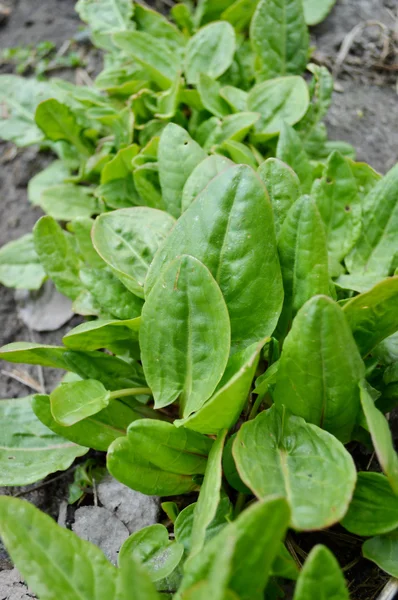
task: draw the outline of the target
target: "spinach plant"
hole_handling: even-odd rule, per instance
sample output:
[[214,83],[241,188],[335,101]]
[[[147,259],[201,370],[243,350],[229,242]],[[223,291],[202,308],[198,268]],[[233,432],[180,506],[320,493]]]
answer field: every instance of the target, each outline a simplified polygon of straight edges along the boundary
[[[42,142],[58,153],[59,159],[30,182],[30,195],[47,211],[29,235],[1,250],[0,275],[8,285],[38,287],[46,276],[74,303],[75,311],[90,318],[67,333],[58,347],[17,341],[0,349],[2,360],[58,368],[67,374],[51,394],[1,401],[0,485],[26,485],[67,467],[91,448],[107,453],[107,469],[117,480],[142,493],[170,498],[163,506],[174,528],[173,537],[161,523],[136,532],[122,545],[117,568],[106,561],[100,551],[59,526],[28,503],[9,497],[0,497],[0,530],[9,553],[35,593],[43,600],[159,598],[240,600],[276,599],[281,579],[297,580],[294,600],[349,598],[342,570],[328,547],[318,544],[299,566],[284,542],[288,528],[300,536],[340,523],[348,532],[365,538],[362,554],[398,578],[398,461],[386,415],[398,402],[398,165],[382,177],[366,164],[355,162],[350,146],[328,142],[322,120],[330,101],[333,83],[326,69],[309,64],[310,83],[302,77],[308,58],[307,22],[313,3],[296,0],[201,1],[193,12],[185,2],[171,9],[176,26],[160,15],[128,0],[79,0],[77,10],[90,25],[95,43],[106,51],[106,66],[93,88],[80,88],[59,82],[26,82],[7,75],[9,112],[1,125],[1,134],[22,144]],[[381,472],[358,471],[354,459],[358,442],[375,452]],[[197,501],[182,509],[181,494],[197,493]],[[66,230],[56,220],[67,221]]]

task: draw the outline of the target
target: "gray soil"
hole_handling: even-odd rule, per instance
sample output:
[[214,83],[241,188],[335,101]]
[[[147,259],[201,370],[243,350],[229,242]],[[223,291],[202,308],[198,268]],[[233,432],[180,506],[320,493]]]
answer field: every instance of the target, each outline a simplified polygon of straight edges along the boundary
[[[398,161],[398,106],[396,86],[398,55],[398,0],[338,0],[331,14],[323,23],[312,30],[312,37],[315,47],[314,60],[333,69],[341,44],[357,24],[365,24],[353,40],[338,70],[333,103],[327,118],[329,137],[350,142],[357,150],[357,158],[369,163],[383,174]],[[0,246],[30,231],[41,212],[28,205],[26,188],[28,181],[52,159],[33,147],[14,154],[12,144],[0,143]],[[0,49],[12,46],[34,44],[44,40],[54,41],[58,46],[75,35],[81,25],[74,10],[75,0],[1,0],[2,4],[11,7],[11,15],[7,22],[0,26]],[[77,322],[72,321],[62,329],[52,333],[31,333],[17,315],[13,291],[0,286],[0,345],[19,340],[35,340],[42,343],[60,343],[63,333]],[[62,480],[27,497],[41,508],[56,516],[60,500],[65,496],[66,482]],[[16,381],[2,372],[12,369],[3,363],[0,367],[0,398],[20,397],[32,392],[28,387]],[[49,391],[59,375],[46,369],[45,384]],[[361,568],[367,570],[365,578],[377,580],[378,574],[366,563],[361,562]],[[98,55],[88,55],[88,71],[95,69],[98,64]],[[36,379],[40,376],[35,367],[31,370],[23,366],[18,368],[22,374],[29,373]],[[6,72],[9,68],[0,66],[0,72]],[[364,26],[369,20],[378,24]],[[70,72],[65,75],[71,79],[75,75]],[[350,562],[341,556],[343,565]],[[359,592],[352,597],[364,598]]]

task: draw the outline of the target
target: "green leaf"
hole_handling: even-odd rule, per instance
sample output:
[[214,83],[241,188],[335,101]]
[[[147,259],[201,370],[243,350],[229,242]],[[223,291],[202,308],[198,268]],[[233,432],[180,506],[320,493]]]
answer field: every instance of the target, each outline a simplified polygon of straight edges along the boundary
[[113,179],[99,186],[95,190],[95,196],[105,203],[108,208],[117,209],[126,208],[139,205],[140,203],[140,199],[133,180],[133,176],[130,172],[126,177],[119,179]]
[[322,529],[339,521],[347,511],[356,482],[356,472],[353,460],[342,444],[334,436],[311,424],[307,424],[302,418],[289,415],[284,409],[280,414],[275,406],[257,415],[256,419],[243,424],[233,445],[233,454],[240,477],[258,498],[265,499],[273,495],[279,495],[287,498],[292,512],[291,524],[295,529],[302,530]]
[[70,177],[70,173],[64,162],[60,160],[54,160],[50,165],[30,179],[28,186],[28,198],[31,203],[35,205],[40,205],[41,196],[44,190],[55,185],[64,183],[66,178]]
[[229,115],[223,119],[208,137],[203,148],[210,151],[215,145],[220,144],[227,140],[232,140],[242,142],[249,132],[258,121],[261,116],[255,112],[241,112],[235,114]]
[[[230,326],[227,308],[219,288],[207,268],[196,259],[190,256],[184,255],[171,263],[169,267],[162,273],[148,296],[143,309],[140,336],[141,356],[145,374],[155,400],[155,409],[169,405],[179,398],[185,417],[201,407],[210,396],[221,378],[228,360],[230,348]],[[170,332],[173,332],[173,344],[170,344]],[[186,357],[181,364],[181,352]]]
[[231,540],[235,539],[235,543],[232,556],[232,565],[227,577],[226,586],[235,593],[242,600],[250,600],[260,598],[268,580],[271,567],[278,552],[289,521],[289,510],[286,501],[282,498],[273,498],[253,504],[241,513],[237,519],[229,524],[205,546],[205,551],[194,557],[186,566],[184,578],[180,592],[207,578],[212,572],[212,566],[217,557],[224,552],[226,547],[231,546]]
[[367,195],[375,186],[382,178],[382,175],[375,171],[371,166],[366,163],[360,162],[353,162],[355,161],[347,157],[347,161],[351,168],[352,172],[357,184],[358,193],[362,202]]
[[13,342],[0,348],[0,359],[13,363],[23,363],[63,369],[67,370],[68,366],[64,358],[65,349],[62,347],[26,342]]
[[218,117],[222,117],[229,114],[231,112],[228,105],[220,95],[221,84],[207,75],[208,74],[201,72],[203,73],[199,73],[198,84],[198,91],[202,102],[206,110]]
[[380,342],[394,333],[398,330],[398,313],[397,309],[398,299],[398,275],[384,280],[377,284],[368,291],[353,298],[346,304],[343,309],[352,330],[354,337],[362,356],[366,355]]
[[152,10],[147,6],[136,3],[135,8],[134,19],[138,30],[141,30],[166,43],[172,52],[177,53],[182,51],[186,43],[186,38],[174,25],[158,12],[154,10]]
[[383,471],[387,477],[392,488],[395,494],[398,495],[398,456],[395,450],[388,422],[382,413],[376,407],[364,383],[360,387],[360,395],[361,403],[367,426],[371,436],[375,452]]
[[290,320],[305,303],[317,294],[329,295],[328,255],[325,234],[321,217],[313,198],[309,196],[303,196],[294,203],[288,212],[280,231],[278,243],[278,248],[285,293],[284,308],[286,317]]
[[113,400],[105,409],[70,426],[65,427],[56,422],[51,413],[50,397],[45,395],[34,395],[32,402],[32,407],[35,414],[40,421],[49,429],[59,436],[61,436],[77,444],[84,444],[89,447],[99,451],[106,451],[113,441],[125,435],[129,424],[140,417],[138,413],[134,412],[134,408],[121,400]]
[[209,400],[195,413],[186,419],[173,422],[177,427],[183,425],[187,428],[210,435],[214,435],[224,428],[229,429],[236,423],[247,401],[250,388],[258,363],[261,350],[264,345],[264,339],[260,343],[256,343],[250,346],[242,352],[235,355],[231,358],[218,388]]
[[127,575],[123,570],[118,570],[108,562],[99,548],[80,538],[68,529],[59,526],[48,516],[28,502],[3,495],[0,499],[0,532],[5,545],[13,561],[33,592],[42,600],[77,600],[108,600],[112,597],[116,600],[128,600],[131,596],[131,578],[134,582],[134,592],[137,600],[156,600],[157,596],[155,591],[150,595],[150,582],[146,580],[146,575],[135,565]]
[[383,281],[383,277],[379,275],[375,274],[366,275],[356,274],[351,275],[347,274],[343,274],[334,280],[334,284],[338,287],[345,290],[351,290],[357,292],[361,294],[369,291],[375,286],[379,283]]
[[228,22],[218,21],[203,27],[189,40],[186,51],[185,66],[185,72],[188,84],[198,84],[200,73],[204,73],[213,79],[217,79],[230,67],[232,63],[236,45],[235,33],[233,28]]
[[64,355],[67,370],[77,373],[82,379],[95,379],[99,381],[109,390],[115,390],[134,387],[142,387],[147,386],[143,374],[142,367],[133,361],[125,361],[115,356],[111,356],[102,352],[86,352],[67,350]]
[[198,499],[195,506],[191,538],[191,548],[189,560],[202,551],[206,537],[206,531],[212,522],[216,515],[218,505],[220,501],[220,495],[222,480],[222,457],[227,431],[226,429],[220,432],[210,451],[203,482],[200,491]]
[[303,0],[303,4],[305,19],[307,25],[315,25],[319,23],[324,20],[334,5],[337,0]]
[[66,141],[75,146],[78,151],[84,155],[90,153],[91,146],[82,136],[82,128],[78,123],[74,114],[68,106],[53,98],[51,98],[40,103],[37,107],[35,115],[35,121],[47,138],[53,141]]
[[53,433],[37,419],[32,409],[31,403],[32,397],[0,400],[0,417],[2,424],[0,436],[0,486],[15,486],[31,484],[44,478],[51,473],[66,470],[72,464],[76,457],[86,454],[88,448],[69,442],[64,438]]
[[79,217],[67,223],[67,230],[74,234],[77,243],[78,249],[84,260],[88,265],[94,268],[99,267],[101,268],[105,266],[104,262],[97,253],[94,248],[91,237],[91,231],[94,223],[93,219],[85,217]]
[[110,392],[103,386],[101,382],[91,379],[81,381],[77,381],[69,383],[62,383],[50,394],[51,410],[55,420],[61,425],[66,426],[72,425],[82,420],[87,417],[99,412],[109,404],[110,398]]
[[278,236],[283,223],[290,208],[298,198],[300,194],[300,182],[295,172],[286,164],[276,158],[270,158],[261,163],[258,169],[258,173],[264,183],[270,198],[273,210],[276,234]]
[[398,530],[387,535],[374,537],[368,540],[363,544],[362,549],[363,556],[377,564],[382,570],[394,577],[398,578]]
[[305,70],[307,64],[309,49],[309,39],[308,30],[304,18],[303,6],[301,0],[260,0],[253,16],[250,27],[250,38],[253,50],[258,57],[257,74],[257,79],[261,81],[284,75],[301,75]]
[[116,45],[128,55],[132,57],[139,65],[143,67],[149,78],[157,84],[162,89],[168,89],[177,76],[181,68],[180,60],[178,55],[171,51],[167,44],[162,40],[141,31],[127,31],[114,34],[113,39]]
[[134,533],[123,543],[118,556],[118,564],[120,568],[128,570],[132,560],[143,565],[148,572],[153,582],[158,581],[170,575],[180,562],[184,551],[184,546],[176,541],[170,541],[168,532],[165,526],[160,524],[156,524],[144,528]]
[[[158,155],[159,173],[161,188],[164,202],[168,211],[177,218],[181,213],[181,209],[182,195],[185,183],[193,171],[207,156],[206,152],[192,139],[187,131],[178,125],[173,123],[169,123],[162,132],[160,139]],[[179,158],[178,162],[174,161],[177,155]]]
[[326,229],[331,270],[332,276],[340,274],[341,269],[340,262],[353,247],[361,231],[361,210],[360,201],[357,191],[357,186],[350,167],[345,158],[337,152],[332,152],[326,164],[323,176],[320,180],[315,181],[311,192],[315,199]]
[[8,287],[23,289],[36,290],[40,288],[46,278],[46,274],[41,265],[34,246],[32,234],[27,234],[5,245],[0,250],[0,283]]
[[294,320],[293,325],[285,341],[280,361],[276,384],[273,396],[277,406],[285,406],[294,414],[329,431],[344,443],[349,441],[357,421],[360,409],[360,400],[357,386],[365,375],[365,368],[358,351],[350,329],[341,308],[332,300],[324,296],[316,296],[307,302],[301,309]]
[[70,183],[66,183],[49,187],[42,191],[40,201],[36,204],[40,205],[44,212],[55,219],[67,221],[80,217],[89,217],[100,212],[100,210],[97,199],[93,196],[92,189]]
[[222,19],[227,21],[232,24],[237,32],[243,32],[251,20],[259,0],[235,0],[222,14]]
[[105,33],[127,29],[133,14],[133,3],[129,0],[79,0],[76,5],[75,9],[78,13],[81,20],[87,22],[93,31]]
[[394,255],[396,249],[394,244],[398,233],[398,196],[397,192],[398,182],[398,165],[396,165],[375,185],[364,199],[363,204],[362,232],[355,246],[345,261],[350,273],[373,273],[388,276],[393,266]]
[[257,169],[258,165],[257,159],[251,149],[247,147],[244,143],[233,140],[226,140],[221,144],[219,152],[220,151],[230,156],[233,161],[238,164],[246,164],[250,166],[254,169]]
[[398,499],[392,490],[387,478],[383,475],[379,473],[369,472],[359,472],[356,486],[353,497],[348,512],[343,519],[341,523],[348,531],[356,535],[363,536],[370,536],[388,533],[398,528]]
[[103,269],[80,269],[80,278],[82,283],[92,296],[95,302],[105,314],[115,317],[122,320],[127,320],[138,317],[141,313],[143,303],[142,299],[130,292],[110,270],[101,268]]
[[282,289],[279,262],[277,256],[271,206],[262,183],[251,167],[240,165],[228,169],[213,179],[183,214],[152,262],[146,282],[146,293],[150,292],[164,267],[172,260],[184,253],[194,256],[208,267],[220,287],[227,305],[231,323],[233,351],[237,351],[272,334],[280,313],[282,301]]
[[125,178],[132,170],[132,161],[137,155],[140,149],[137,144],[133,144],[125,148],[119,150],[112,160],[109,161],[104,167],[101,172],[101,185],[111,181]]
[[186,181],[183,188],[181,202],[182,212],[184,212],[196,198],[215,177],[233,164],[228,158],[216,154],[206,158],[197,165],[193,170]]
[[94,246],[100,256],[112,269],[115,274],[129,290],[140,297],[144,297],[143,287],[148,268],[155,253],[161,243],[166,237],[174,222],[173,217],[162,211],[146,207],[133,207],[102,214],[95,222],[92,233]]
[[285,123],[281,127],[280,134],[277,146],[276,157],[290,166],[298,176],[302,186],[302,193],[309,193],[312,183],[312,167],[308,157],[305,151],[299,134],[291,127]]
[[0,139],[14,142],[18,146],[26,146],[42,142],[43,140],[43,133],[37,126],[34,119],[34,116],[37,105],[42,101],[54,95],[54,91],[49,83],[44,82],[40,82],[35,79],[6,74],[7,75],[0,75],[0,102],[4,108],[0,114]]
[[210,22],[219,19],[222,12],[231,4],[233,0],[198,0],[197,5],[194,16],[194,22],[196,27],[202,24]]
[[63,342],[66,347],[72,350],[77,350],[90,351],[102,348],[110,348],[114,342],[127,341],[138,341],[138,331],[140,323],[140,317],[136,318],[127,320],[106,320],[98,319],[80,324],[68,332],[63,338]]
[[317,545],[312,549],[305,562],[297,582],[293,600],[313,600],[314,598],[332,600],[349,600],[349,595],[343,574],[336,559],[327,547],[321,545]]
[[220,89],[220,95],[230,106],[233,112],[243,112],[247,110],[247,99],[248,93],[241,89],[233,86],[225,86]]
[[41,263],[45,271],[60,292],[73,300],[76,298],[83,289],[78,273],[79,269],[79,259],[70,241],[66,236],[58,223],[51,216],[46,216],[40,218],[35,225],[33,231],[33,236],[35,248]]
[[[187,554],[189,554],[191,547],[191,543],[192,531],[194,519],[196,503],[190,504],[181,511],[177,517],[174,527],[174,531],[175,537],[178,542],[182,543]],[[213,538],[216,535],[232,520],[233,507],[227,495],[223,493],[217,507],[216,513],[212,521],[207,527],[205,533],[205,538],[206,542]]]
[[205,472],[207,457],[212,445],[212,440],[198,433],[181,428],[177,429],[172,424],[148,419],[142,419],[131,424],[128,429],[127,436],[116,440],[108,449],[107,465],[111,474],[122,483],[144,494],[166,496],[186,493],[198,489],[194,476]]
[[296,76],[278,77],[255,85],[248,94],[247,104],[248,110],[260,113],[261,117],[255,127],[255,135],[257,141],[265,141],[269,138],[274,136],[280,132],[284,123],[292,125],[298,122],[306,113],[309,103],[309,96],[307,84],[302,77]]
[[178,73],[171,87],[167,90],[158,94],[158,102],[157,111],[155,114],[156,117],[160,119],[170,119],[175,116],[180,102],[180,97],[181,89],[183,82],[181,78],[180,73]]

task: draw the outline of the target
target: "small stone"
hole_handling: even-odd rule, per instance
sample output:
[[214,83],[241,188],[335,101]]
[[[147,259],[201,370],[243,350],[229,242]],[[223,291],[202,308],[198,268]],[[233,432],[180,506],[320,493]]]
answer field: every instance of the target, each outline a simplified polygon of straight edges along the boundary
[[133,533],[147,526],[156,524],[158,521],[160,506],[160,501],[158,497],[154,496],[147,496],[139,492],[133,490],[122,484],[109,475],[107,475],[98,486],[97,491],[99,499],[102,505],[115,514],[126,526],[129,532]]
[[87,506],[76,509],[75,516],[75,521],[72,527],[73,531],[81,538],[94,544],[100,548],[108,559],[116,565],[118,553],[122,544],[129,536],[129,532],[125,525],[113,514],[104,508],[96,506]]
[[0,596],[1,600],[30,600],[36,597],[29,591],[27,586],[23,581],[18,571],[15,568],[11,570],[5,570],[0,572]]

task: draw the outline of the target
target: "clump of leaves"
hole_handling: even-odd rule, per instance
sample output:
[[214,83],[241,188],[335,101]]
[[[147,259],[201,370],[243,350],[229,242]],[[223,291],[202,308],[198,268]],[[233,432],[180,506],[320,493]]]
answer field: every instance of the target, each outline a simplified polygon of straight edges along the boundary
[[[366,164],[355,162],[350,146],[329,142],[322,121],[331,99],[332,79],[325,68],[308,64],[308,16],[314,3],[286,0],[200,2],[193,12],[185,2],[171,9],[175,25],[149,9],[125,0],[117,2],[78,0],[79,16],[90,23],[94,42],[106,52],[105,69],[96,79],[96,88],[82,88],[59,82],[37,83],[7,76],[8,94],[1,97],[7,112],[0,125],[1,135],[22,144],[41,143],[57,151],[59,159],[29,183],[29,198],[47,211],[30,234],[0,251],[0,279],[11,286],[37,288],[47,276],[74,303],[75,311],[90,318],[67,333],[59,347],[19,342],[1,348],[1,359],[63,369],[69,376],[50,394],[3,402],[2,485],[23,485],[65,467],[92,448],[107,453],[107,468],[120,482],[143,493],[170,497],[198,491],[197,501],[182,510],[170,500],[164,507],[174,526],[174,536],[160,523],[132,535],[121,549],[118,568],[108,564],[98,550],[52,522],[27,503],[0,497],[0,530],[13,559],[39,598],[132,598],[154,599],[167,594],[177,599],[276,599],[282,579],[297,580],[294,600],[349,597],[338,562],[325,546],[313,547],[301,571],[284,543],[288,527],[302,535],[340,523],[349,533],[366,538],[362,553],[392,576],[397,576],[398,461],[386,415],[398,402],[398,253],[398,166],[382,177]],[[360,442],[376,453],[381,472],[358,472],[351,453]],[[308,83],[302,76],[306,67],[312,76]]]

